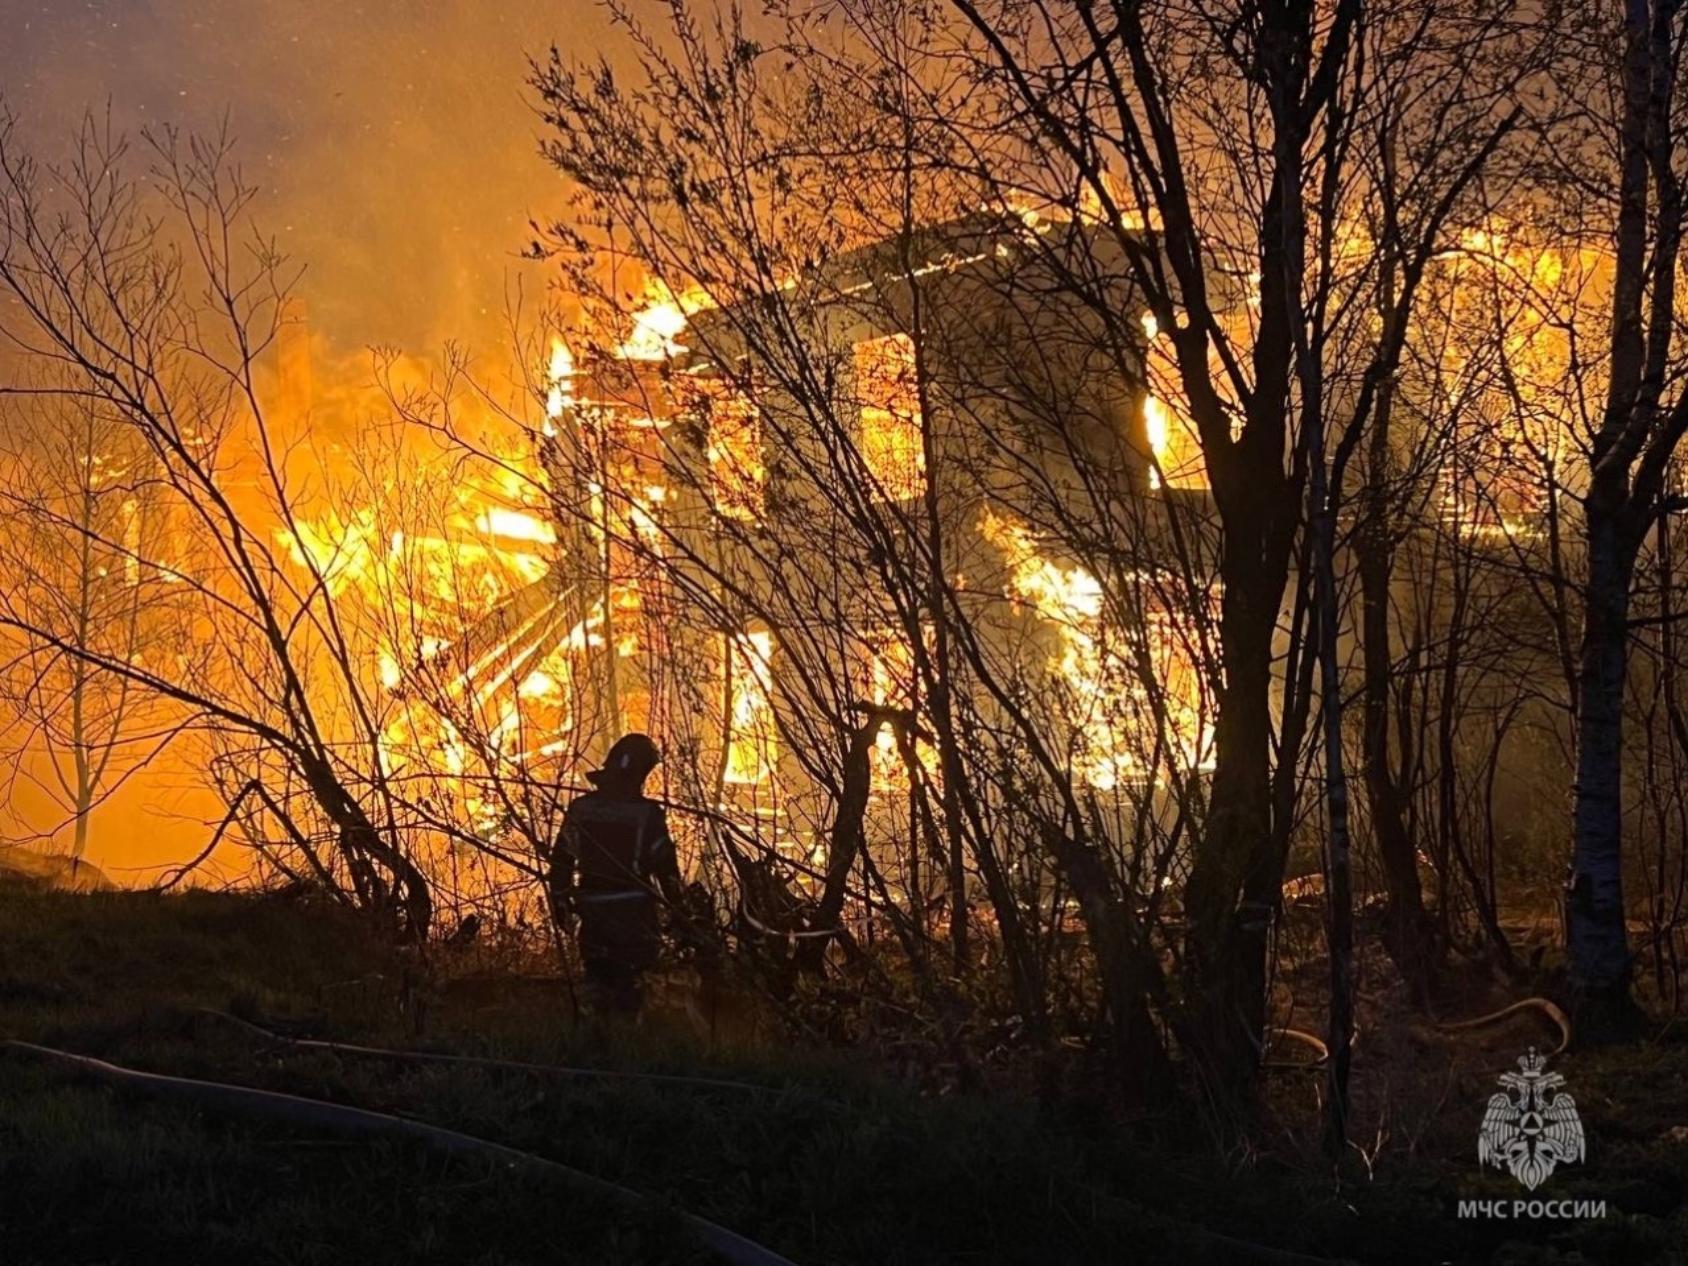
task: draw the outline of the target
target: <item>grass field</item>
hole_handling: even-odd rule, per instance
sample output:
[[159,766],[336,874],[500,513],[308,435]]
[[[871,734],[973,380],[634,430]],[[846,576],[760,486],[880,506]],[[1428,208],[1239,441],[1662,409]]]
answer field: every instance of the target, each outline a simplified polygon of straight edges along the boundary
[[[1537,1196],[1608,1201],[1600,1222],[1462,1222],[1453,1215],[1458,1198],[1524,1196],[1507,1176],[1477,1170],[1474,1135],[1494,1076],[1529,1036],[1514,1033],[1489,1049],[1361,1051],[1361,1119],[1383,1144],[1338,1185],[1301,1139],[1313,1099],[1309,1077],[1278,1089],[1265,1148],[1216,1161],[1200,1130],[1177,1115],[1130,1125],[1078,1091],[1045,1109],[1006,1085],[969,1093],[923,1092],[872,1053],[753,1040],[707,1043],[678,1023],[596,1037],[575,1025],[561,983],[530,978],[541,965],[440,950],[424,965],[372,941],[340,911],[267,896],[52,893],[0,887],[0,1036],[95,1056],[131,1068],[286,1092],[430,1122],[549,1158],[644,1194],[636,1205],[420,1146],[228,1115],[108,1086],[15,1050],[0,1053],[0,1263],[190,1262],[705,1262],[713,1259],[682,1224],[679,1209],[716,1221],[806,1266],[836,1264],[1356,1260],[1370,1262],[1688,1260],[1688,1129],[1688,1043],[1670,1033],[1640,1049],[1561,1059],[1589,1131],[1589,1161],[1560,1171]],[[309,1037],[605,1069],[728,1079],[763,1087],[758,1092],[627,1079],[574,1079],[469,1065],[408,1063],[274,1045],[205,1008]]]

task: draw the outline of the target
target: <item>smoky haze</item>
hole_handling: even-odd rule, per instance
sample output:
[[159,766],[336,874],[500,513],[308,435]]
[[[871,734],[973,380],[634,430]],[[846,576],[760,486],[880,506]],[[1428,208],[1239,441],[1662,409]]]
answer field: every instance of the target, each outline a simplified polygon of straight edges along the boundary
[[106,111],[123,132],[170,123],[192,132],[216,132],[228,118],[245,178],[258,187],[257,219],[307,271],[300,286],[314,334],[340,353],[379,343],[422,352],[448,337],[502,349],[506,291],[519,279],[532,290],[539,278],[520,258],[531,218],[557,214],[564,198],[561,178],[535,152],[540,126],[525,86],[528,56],[540,56],[554,42],[566,56],[594,59],[609,27],[600,6],[580,0],[0,0],[0,91],[32,149],[50,158],[86,110]]
[[[563,178],[538,155],[539,121],[526,84],[529,57],[542,58],[554,43],[566,57],[595,61],[610,29],[601,7],[586,0],[0,0],[0,95],[23,145],[49,164],[66,155],[84,114],[109,112],[115,130],[132,135],[168,124],[199,135],[230,129],[243,176],[257,190],[254,219],[305,272],[297,288],[309,326],[294,326],[280,353],[305,348],[290,387],[307,393],[281,422],[303,421],[327,461],[348,417],[373,391],[368,346],[395,346],[425,364],[448,338],[470,344],[484,364],[509,364],[506,300],[518,283],[537,299],[547,271],[519,257],[532,236],[528,222],[561,214],[567,197]],[[183,748],[152,764],[95,810],[87,858],[124,882],[142,881],[198,852],[223,812]],[[27,777],[14,780],[0,824],[0,842],[63,831],[66,817]],[[221,870],[239,871],[238,849]],[[220,852],[204,873],[217,874]]]

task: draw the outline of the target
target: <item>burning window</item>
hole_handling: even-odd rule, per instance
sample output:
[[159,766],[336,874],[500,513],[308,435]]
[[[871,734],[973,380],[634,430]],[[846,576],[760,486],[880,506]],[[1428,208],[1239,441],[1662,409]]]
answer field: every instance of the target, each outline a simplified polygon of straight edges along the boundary
[[1447,288],[1445,327],[1438,330],[1436,393],[1431,402],[1447,410],[1449,448],[1441,472],[1442,519],[1464,537],[1508,539],[1540,535],[1555,476],[1574,434],[1573,424],[1586,403],[1579,395],[1573,330],[1580,319],[1605,320],[1604,310],[1595,307],[1604,291],[1609,259],[1591,246],[1567,249],[1553,226],[1497,222],[1466,229],[1457,247],[1438,256],[1437,284]]
[[[1500,393],[1478,389],[1449,401],[1451,419],[1448,444],[1439,470],[1440,516],[1447,527],[1466,539],[1513,540],[1537,536],[1542,530],[1555,470],[1567,431],[1562,419],[1570,411],[1563,401],[1553,398],[1553,391],[1509,394],[1513,398],[1495,399]],[[1461,369],[1456,380],[1488,372],[1481,364],[1469,370]]]
[[724,517],[748,523],[759,522],[763,513],[767,474],[763,459],[760,415],[752,401],[742,393],[718,388],[701,390],[698,405],[706,427],[706,454],[711,501],[716,511]]
[[759,631],[724,638],[724,656],[727,666],[729,708],[725,781],[732,784],[753,785],[764,783],[771,777],[777,764],[778,748],[777,731],[772,704],[771,657],[773,648],[771,632]]
[[[877,706],[916,710],[918,699],[916,662],[912,646],[903,628],[881,630],[863,638],[865,671],[861,685],[868,699]],[[871,759],[871,785],[873,792],[907,791],[909,784],[908,769],[891,727],[885,724],[877,733]],[[927,772],[936,776],[936,755],[929,745],[916,740],[916,752]],[[933,631],[930,625],[922,625],[922,639],[930,652]]]
[[576,373],[574,359],[566,342],[560,337],[553,336],[551,343],[546,375],[547,381],[544,434],[554,437],[557,433],[557,423],[564,413],[575,406],[574,390]]
[[1441,474],[1441,516],[1464,537],[1515,538],[1537,534],[1546,508],[1547,483],[1551,476],[1548,462],[1528,444],[1501,431],[1471,440],[1444,464]]
[[1149,469],[1149,487],[1156,490],[1166,487],[1173,489],[1206,490],[1208,483],[1203,455],[1191,421],[1173,410],[1157,396],[1148,393],[1144,398],[1143,413],[1147,442],[1154,460]]
[[861,406],[859,446],[864,464],[875,483],[877,495],[888,501],[908,501],[922,496],[925,490],[924,449],[913,340],[903,333],[858,341],[853,350],[856,393]]
[[1147,653],[1158,691],[1138,690],[1145,715],[1145,730],[1160,727],[1157,716],[1164,716],[1164,740],[1174,759],[1189,769],[1211,769],[1214,755],[1214,714],[1199,653],[1200,636],[1196,621],[1162,608],[1145,614],[1144,626]]
[[[1088,569],[1049,558],[1030,531],[987,510],[981,528],[984,538],[1003,552],[1007,566],[1007,593],[1038,616],[1053,634],[1054,646],[1048,665],[1059,706],[1072,730],[1071,755],[1076,776],[1103,792],[1174,769],[1210,768],[1213,748],[1212,713],[1201,668],[1199,620],[1167,609],[1154,590],[1121,592],[1119,604],[1110,604],[1102,583]],[[1126,621],[1110,617],[1110,605],[1142,613]],[[1141,577],[1121,576],[1120,585],[1143,584]]]
[[[1194,422],[1183,410],[1172,406],[1168,401],[1177,397],[1170,390],[1163,396],[1152,390],[1144,394],[1142,409],[1145,441],[1151,458],[1148,477],[1150,490],[1169,489],[1204,490],[1209,486],[1205,463]],[[1158,321],[1152,312],[1145,311],[1140,319],[1148,341],[1146,352],[1146,369],[1152,382],[1169,387],[1178,383],[1176,367],[1167,352]],[[1224,382],[1222,371],[1214,381]]]

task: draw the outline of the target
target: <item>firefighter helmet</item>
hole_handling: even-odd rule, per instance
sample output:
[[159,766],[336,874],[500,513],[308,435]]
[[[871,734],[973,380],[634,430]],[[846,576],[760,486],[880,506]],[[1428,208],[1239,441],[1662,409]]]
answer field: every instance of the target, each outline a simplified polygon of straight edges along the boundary
[[646,734],[633,731],[616,740],[607,753],[601,768],[585,775],[596,786],[603,786],[607,782],[627,781],[636,784],[641,782],[662,759],[656,743]]

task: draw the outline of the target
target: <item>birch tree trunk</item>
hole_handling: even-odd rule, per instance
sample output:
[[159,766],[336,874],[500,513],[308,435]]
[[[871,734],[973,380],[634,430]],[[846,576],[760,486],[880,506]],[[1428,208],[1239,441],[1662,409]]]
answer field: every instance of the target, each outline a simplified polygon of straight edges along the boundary
[[1623,25],[1622,106],[1617,135],[1619,158],[1609,387],[1604,414],[1590,450],[1590,483],[1585,505],[1584,621],[1576,681],[1577,770],[1573,814],[1573,853],[1567,901],[1567,933],[1572,994],[1580,1035],[1596,1038],[1623,1036],[1634,1028],[1622,869],[1622,744],[1631,589],[1637,554],[1645,529],[1659,509],[1670,459],[1688,426],[1688,397],[1662,404],[1666,381],[1674,377],[1675,286],[1683,201],[1675,165],[1675,95],[1681,36],[1682,0],[1625,0]]
[[1587,533],[1588,548],[1585,625],[1579,660],[1577,769],[1574,799],[1574,848],[1568,900],[1568,931],[1573,991],[1582,1022],[1606,1029],[1627,1010],[1630,966],[1622,872],[1622,714],[1627,665],[1628,609],[1636,546],[1598,494],[1589,499]]

